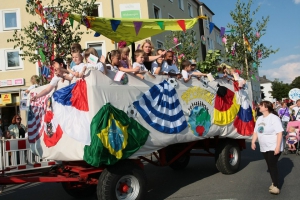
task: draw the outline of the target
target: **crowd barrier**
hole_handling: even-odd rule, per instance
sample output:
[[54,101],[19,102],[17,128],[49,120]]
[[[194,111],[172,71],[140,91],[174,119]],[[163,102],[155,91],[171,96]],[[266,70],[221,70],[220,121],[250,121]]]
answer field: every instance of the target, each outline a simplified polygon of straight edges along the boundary
[[0,171],[7,173],[11,173],[16,172],[36,169],[41,168],[46,168],[56,164],[56,162],[52,160],[49,160],[43,159],[38,156],[34,155],[30,149],[30,146],[28,141],[25,137],[24,139],[1,139],[0,142],[0,157],[1,155],[0,164]]

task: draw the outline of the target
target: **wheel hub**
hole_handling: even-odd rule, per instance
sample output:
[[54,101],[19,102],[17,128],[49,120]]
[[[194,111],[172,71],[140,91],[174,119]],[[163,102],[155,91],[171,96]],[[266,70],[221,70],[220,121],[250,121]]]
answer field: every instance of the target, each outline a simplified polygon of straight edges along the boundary
[[119,190],[120,192],[124,193],[128,193],[128,191],[130,187],[125,183],[121,183]]
[[126,175],[122,177],[121,177],[117,183],[115,190],[117,199],[120,200],[135,200],[137,197],[140,191],[140,185],[138,179],[132,175]]

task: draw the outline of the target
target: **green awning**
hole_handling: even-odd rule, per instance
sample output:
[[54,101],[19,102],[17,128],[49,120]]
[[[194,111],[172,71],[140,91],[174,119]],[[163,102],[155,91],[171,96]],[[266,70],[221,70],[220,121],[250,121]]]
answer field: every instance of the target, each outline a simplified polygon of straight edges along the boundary
[[90,29],[116,42],[125,41],[129,44],[167,31],[182,31],[186,29],[191,29],[198,21],[198,19],[207,19],[203,15],[195,18],[187,19],[133,19],[111,18],[107,18],[93,17],[87,16],[82,20],[80,15],[70,14],[70,18],[84,25],[90,26]]

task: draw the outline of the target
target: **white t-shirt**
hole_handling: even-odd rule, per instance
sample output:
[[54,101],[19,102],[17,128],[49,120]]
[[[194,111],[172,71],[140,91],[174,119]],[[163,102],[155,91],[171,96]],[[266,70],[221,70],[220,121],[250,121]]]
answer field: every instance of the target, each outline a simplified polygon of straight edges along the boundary
[[[267,117],[262,116],[258,117],[258,118],[255,125],[255,129],[254,129],[257,134],[261,152],[274,151],[276,147],[277,143],[277,135],[279,132],[283,132],[282,124],[280,118],[274,114],[270,113]],[[283,151],[283,142],[281,142],[280,152],[281,151]]]
[[55,77],[54,75],[49,84],[55,87],[57,86],[58,82],[62,80],[62,78],[55,75]]
[[134,62],[132,66],[133,68],[133,69],[137,67],[140,67],[140,72],[142,72],[146,71],[147,72],[148,71],[144,65],[145,64],[139,64],[141,63]]
[[[299,108],[300,110],[300,107],[297,107],[297,106],[292,109],[295,111],[295,115],[293,116],[295,116],[297,121],[300,121],[300,113]],[[299,113],[298,112],[299,110]]]
[[103,74],[104,70],[104,65],[100,62],[99,62],[95,65],[91,63],[87,63],[87,68],[93,68],[102,72]]
[[182,76],[182,78],[187,79],[188,79],[190,75],[192,75],[193,72],[192,71],[188,72],[186,70],[182,70],[181,72]]
[[39,86],[36,84],[32,85],[26,90],[30,90],[29,91],[36,88],[37,87]]
[[164,73],[168,73],[170,72],[175,74],[179,74],[180,73],[176,65],[172,64],[173,65],[168,65],[168,64],[167,62],[163,62],[161,71]]
[[72,69],[72,71],[81,73],[85,65],[86,66],[88,65],[85,63],[80,63],[79,65],[75,65]]
[[118,67],[117,66],[113,66],[110,64],[106,64],[106,67],[110,67],[108,69],[115,72],[119,71]]

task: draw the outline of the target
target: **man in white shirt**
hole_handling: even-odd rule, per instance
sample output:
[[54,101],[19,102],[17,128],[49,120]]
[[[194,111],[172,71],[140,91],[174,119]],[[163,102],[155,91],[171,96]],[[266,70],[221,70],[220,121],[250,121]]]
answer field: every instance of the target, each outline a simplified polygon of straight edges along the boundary
[[297,103],[289,107],[291,109],[295,111],[294,113],[295,113],[294,117],[295,116],[297,121],[300,121],[300,99],[299,99],[295,102]]

